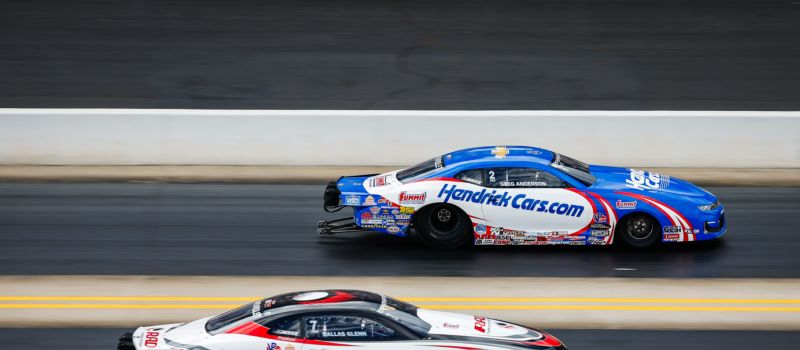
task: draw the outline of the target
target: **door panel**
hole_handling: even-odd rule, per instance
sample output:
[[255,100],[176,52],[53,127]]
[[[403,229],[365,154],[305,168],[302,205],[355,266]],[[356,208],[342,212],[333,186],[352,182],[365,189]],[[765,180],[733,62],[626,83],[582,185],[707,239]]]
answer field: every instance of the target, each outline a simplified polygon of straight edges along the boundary
[[579,231],[586,227],[590,222],[594,213],[590,202],[583,196],[572,190],[557,188],[505,188],[499,189],[495,200],[482,205],[482,210],[490,226],[530,232],[547,232],[558,231],[567,234]]

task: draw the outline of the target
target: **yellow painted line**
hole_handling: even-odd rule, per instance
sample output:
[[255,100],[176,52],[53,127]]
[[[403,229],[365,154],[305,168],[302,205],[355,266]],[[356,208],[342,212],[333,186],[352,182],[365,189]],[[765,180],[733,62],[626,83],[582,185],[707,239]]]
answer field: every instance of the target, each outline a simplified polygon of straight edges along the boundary
[[24,304],[0,304],[0,309],[232,309],[241,306],[240,304],[82,304],[78,303],[62,304]]
[[[703,311],[726,312],[800,312],[800,307],[756,307],[734,306],[665,306],[643,305],[473,305],[434,304],[436,305],[418,305],[422,308],[450,310],[454,309],[467,310],[590,310],[613,311]],[[236,304],[95,304],[79,303],[57,304],[46,303],[36,304],[20,303],[10,304],[0,304],[0,309],[230,309],[240,306]]]
[[[519,303],[554,302],[600,303],[628,303],[681,304],[800,304],[800,299],[713,299],[709,298],[701,299],[657,298],[541,298],[519,297],[408,297],[399,299],[409,302],[480,302]],[[179,302],[249,302],[264,299],[260,297],[198,297],[176,296],[0,296],[0,301],[124,301]]]
[[207,301],[230,302],[238,301],[245,302],[250,302],[264,299],[257,297],[193,297],[171,296],[0,296],[0,301],[154,301],[177,302],[190,302]]
[[434,297],[432,298],[424,297],[403,298],[402,301],[413,302],[510,302],[521,303],[544,302],[576,302],[599,303],[674,303],[697,304],[800,304],[800,299],[690,299],[668,298],[531,298],[521,297],[517,298],[511,297],[506,298],[502,297],[493,298],[491,297]]
[[586,310],[619,311],[711,311],[734,312],[800,312],[800,307],[739,307],[735,306],[727,307],[722,306],[718,307],[712,306],[705,307],[701,306],[674,306],[622,305],[456,305],[448,304],[446,305],[419,305],[420,308],[447,310],[457,309],[462,310]]

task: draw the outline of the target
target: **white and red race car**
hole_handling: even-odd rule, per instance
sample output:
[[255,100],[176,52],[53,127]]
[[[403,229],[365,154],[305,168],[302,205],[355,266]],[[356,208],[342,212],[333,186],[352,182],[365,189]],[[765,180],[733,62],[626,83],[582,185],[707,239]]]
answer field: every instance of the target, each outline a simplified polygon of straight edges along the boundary
[[284,294],[254,302],[214,317],[203,318],[189,323],[161,325],[137,328],[133,333],[126,333],[119,339],[118,350],[164,349],[179,350],[316,350],[356,347],[363,349],[520,349],[567,349],[558,339],[542,331],[484,317],[422,309],[410,304],[375,293],[352,290],[320,290]]

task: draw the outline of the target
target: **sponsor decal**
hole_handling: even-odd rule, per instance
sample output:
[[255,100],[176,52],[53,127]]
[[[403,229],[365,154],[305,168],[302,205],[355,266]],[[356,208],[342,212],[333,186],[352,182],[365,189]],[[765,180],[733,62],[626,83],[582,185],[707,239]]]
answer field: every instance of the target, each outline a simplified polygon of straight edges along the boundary
[[358,196],[354,195],[350,195],[350,196],[345,197],[345,205],[347,205],[356,206],[360,204],[360,199]]
[[479,185],[481,185],[481,181],[482,180],[473,178],[466,176],[462,176],[460,179],[465,182],[474,184]]
[[396,215],[400,214],[400,211],[396,209],[392,210],[391,209],[391,213],[392,215]]
[[293,345],[289,344],[284,348],[287,350],[295,350],[295,347]]
[[373,220],[373,216],[371,212],[367,211],[365,211],[361,213],[360,218],[362,222],[368,222],[372,220]]
[[399,209],[401,214],[413,214],[415,211],[413,207],[411,207],[401,206]]
[[266,350],[281,350],[281,347],[276,343],[273,342],[268,344]]
[[369,229],[385,229],[386,227],[386,225],[379,224],[375,223],[363,223],[359,226],[362,228]]
[[491,150],[491,154],[493,154],[496,158],[501,159],[505,157],[509,154],[509,150],[505,147],[501,146],[498,146]]
[[[514,242],[537,241],[544,241],[559,236],[566,236],[568,231],[557,231],[533,232],[518,230],[514,230],[502,228],[497,228],[498,230],[492,235],[501,240],[508,240]],[[581,236],[568,236],[566,237],[559,237],[559,239],[582,239]]]
[[375,200],[373,196],[367,196],[364,200],[364,205],[368,205],[371,206],[376,205]]
[[580,241],[571,241],[570,240],[569,245],[585,245],[585,243]]
[[637,201],[627,201],[617,200],[615,204],[616,208],[619,209],[636,209],[637,205]]
[[390,204],[390,201],[388,199],[381,197],[378,201],[379,204]]
[[660,174],[652,172],[647,172],[642,170],[630,169],[629,179],[625,179],[626,187],[638,190],[654,190],[667,188],[669,184],[669,176],[660,175]]
[[373,177],[370,181],[370,186],[373,187],[378,187],[383,186],[387,184],[387,178],[388,176],[384,175],[386,176],[379,176]]
[[387,232],[394,234],[398,233],[401,230],[396,226],[390,226],[388,227],[387,228]]
[[475,227],[475,233],[480,234],[482,235],[486,233],[486,226],[482,224],[477,224]]
[[293,337],[297,337],[299,336],[299,332],[298,331],[284,330],[280,330],[280,329],[274,331],[274,334],[281,335],[285,335]]
[[610,225],[604,224],[593,224],[589,227],[592,229],[599,229],[608,230],[612,227]]
[[372,206],[374,207],[370,207],[370,209],[369,209],[372,214],[378,214],[380,212],[380,208],[376,206]]
[[474,319],[475,319],[474,328],[477,331],[482,333],[486,333],[487,332],[486,327],[487,329],[487,325],[486,318],[481,316],[475,316]]
[[683,230],[682,226],[664,226],[663,231],[664,229],[664,233],[682,233],[683,231]]
[[547,237],[551,237],[556,236],[565,235],[569,232],[565,231],[551,231],[549,232],[544,232],[538,233],[536,234],[542,236]]
[[160,334],[159,332],[149,330],[145,332],[144,342],[144,346],[148,348],[153,348],[157,346],[158,342],[158,338]]
[[511,207],[515,209],[576,217],[580,217],[585,210],[584,206],[574,204],[555,202],[531,198],[527,198],[527,194],[519,194],[512,196],[509,192],[497,193],[497,189],[489,192],[485,188],[480,191],[473,191],[459,188],[454,184],[444,184],[436,198],[444,198],[443,202],[446,203],[452,200],[503,207]]
[[457,324],[446,323],[446,321],[443,325],[443,328],[445,328],[457,329],[461,326]]
[[401,214],[399,215],[395,215],[395,219],[400,220],[410,220],[411,216],[412,215]]
[[609,231],[607,230],[591,230],[590,235],[594,237],[604,237],[609,235]]
[[587,238],[581,235],[574,235],[572,236],[555,237],[557,238],[569,241],[585,240]]
[[606,215],[602,213],[598,212],[594,214],[594,222],[600,224],[607,223],[608,221],[608,219]]
[[399,200],[398,200],[400,204],[423,204],[427,196],[427,193],[413,194],[404,191],[399,193]]
[[491,227],[490,229],[490,233],[493,235],[498,235],[502,233],[504,229],[501,227]]
[[495,244],[495,240],[493,239],[479,239],[475,241],[476,246],[477,245],[491,245]]
[[667,241],[678,241],[680,238],[680,234],[676,233],[667,233],[669,234],[664,234],[664,240]]
[[274,304],[275,303],[273,299],[268,299],[264,300],[264,308],[266,309],[272,307]]

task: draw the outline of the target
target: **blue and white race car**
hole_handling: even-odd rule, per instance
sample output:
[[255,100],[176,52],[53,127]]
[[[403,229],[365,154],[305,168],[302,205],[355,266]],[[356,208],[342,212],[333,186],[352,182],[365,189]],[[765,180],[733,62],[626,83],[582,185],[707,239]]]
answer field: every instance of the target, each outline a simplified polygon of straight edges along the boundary
[[318,223],[318,233],[322,235],[367,230],[402,236],[415,234],[426,244],[437,247],[454,248],[472,242],[477,245],[611,245],[616,239],[631,247],[649,247],[662,242],[682,242],[707,240],[721,237],[726,231],[724,208],[713,194],[686,181],[648,171],[587,164],[566,156],[540,148],[521,146],[497,146],[465,149],[446,154],[401,170],[377,175],[347,176],[327,185],[324,196],[325,210],[331,212],[350,206],[354,211],[354,217]]

